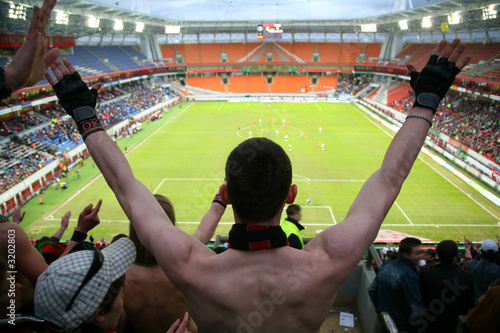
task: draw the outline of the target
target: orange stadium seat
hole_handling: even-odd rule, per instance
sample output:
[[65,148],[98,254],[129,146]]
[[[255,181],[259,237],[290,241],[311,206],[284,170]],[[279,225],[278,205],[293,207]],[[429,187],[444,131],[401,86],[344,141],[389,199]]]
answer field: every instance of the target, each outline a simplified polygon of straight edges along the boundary
[[222,45],[218,43],[216,44],[200,44],[199,46],[201,54],[202,63],[207,64],[220,63],[220,55],[222,52]]
[[409,91],[411,90],[411,86],[407,83],[403,83],[389,90],[388,93],[387,105],[391,105],[394,102],[398,102],[407,98],[410,96]]
[[175,63],[175,57],[176,53],[175,49],[173,45],[161,45],[161,51],[163,59],[173,59],[172,62],[167,62],[170,63]]
[[339,63],[340,61],[341,44],[339,43],[318,43],[318,51],[320,55],[320,61],[322,62]]
[[364,45],[365,44],[357,43],[342,43],[341,46],[340,58],[340,62],[344,64],[353,64],[357,62],[357,57],[358,59],[359,54],[363,53]]
[[379,58],[381,49],[381,44],[375,43],[370,43],[366,45],[365,55],[366,53],[366,59],[364,63],[369,64],[375,64],[378,62],[376,61],[370,61],[369,58]]
[[221,92],[225,92],[225,88],[224,85],[221,80],[221,77],[211,76],[203,78],[204,82],[204,89],[207,89],[213,91]]
[[249,84],[246,75],[237,75],[239,76],[234,76],[230,78],[229,77],[228,91],[234,93],[248,93],[250,92],[249,88]]
[[310,81],[310,77],[306,76],[305,74],[303,75],[297,74],[293,74],[291,78],[292,83],[291,84],[291,93],[299,93],[299,89],[306,88],[307,88],[307,92],[311,92]]
[[249,92],[254,93],[266,93],[270,90],[269,89],[268,83],[266,83],[266,78],[265,76],[257,75],[250,75],[248,76]]
[[289,93],[293,92],[292,89],[292,80],[290,75],[280,75],[274,77],[273,83],[271,86],[271,92],[274,93]]
[[[306,62],[312,62],[312,54],[316,51],[317,43],[277,43],[282,47],[292,54],[293,54],[303,61]],[[294,58],[290,57],[292,62],[299,62]]]
[[201,56],[199,46],[198,44],[184,44],[182,45],[177,45],[177,49],[180,55],[181,54],[182,55],[184,59],[184,63],[189,64],[201,64]]
[[227,53],[228,57],[228,62],[232,62],[234,63],[245,57],[246,54],[248,53],[246,44],[234,43],[228,43],[222,45],[225,53]]

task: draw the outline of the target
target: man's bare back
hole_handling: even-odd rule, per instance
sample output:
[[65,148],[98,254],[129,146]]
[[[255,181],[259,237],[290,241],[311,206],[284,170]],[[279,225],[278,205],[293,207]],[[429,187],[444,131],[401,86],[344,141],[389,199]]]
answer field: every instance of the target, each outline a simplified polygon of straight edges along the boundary
[[[134,328],[136,332],[160,333],[164,333],[176,319],[182,319],[187,310],[182,293],[176,288],[172,284],[159,265],[148,267],[133,265],[126,274],[124,290],[124,309],[127,315],[127,319]],[[188,330],[193,333],[198,331],[196,326],[191,319],[188,325]]]
[[322,256],[288,247],[251,252],[234,250],[230,249],[222,254],[208,257],[198,263],[199,272],[180,288],[186,299],[189,311],[196,323],[203,328],[202,332],[318,332],[333,303],[337,291],[343,281],[344,274],[340,274],[338,279],[332,276],[326,276],[325,265],[331,272],[332,264],[326,255]]

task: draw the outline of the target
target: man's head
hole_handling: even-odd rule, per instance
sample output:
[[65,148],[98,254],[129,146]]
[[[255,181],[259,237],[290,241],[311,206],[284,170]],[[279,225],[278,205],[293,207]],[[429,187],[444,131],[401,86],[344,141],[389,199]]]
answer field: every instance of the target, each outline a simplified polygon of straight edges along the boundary
[[270,221],[280,214],[285,203],[293,203],[296,195],[296,186],[291,186],[292,176],[292,166],[289,158],[283,149],[277,144],[267,138],[253,138],[243,142],[230,153],[227,160],[225,170],[227,185],[221,186],[221,195],[224,201],[231,204],[236,215],[243,223],[265,222]]
[[287,217],[291,218],[297,221],[300,221],[302,217],[301,211],[301,207],[299,205],[293,204],[291,205],[289,205],[286,210]]
[[449,264],[456,263],[458,256],[458,247],[455,241],[449,240],[446,240],[442,241],[437,245],[436,250],[438,256],[441,264]]
[[428,249],[426,250],[425,251],[425,261],[428,262],[434,262],[436,259],[437,254],[436,250],[432,249]]
[[[98,326],[105,325],[115,325],[119,316],[121,301],[120,295],[123,284],[123,276],[133,263],[136,254],[134,244],[127,238],[122,238],[100,251],[92,244],[86,242],[78,244],[68,255],[55,261],[39,277],[36,284],[34,304],[36,315],[53,324],[68,331],[75,329],[86,323],[91,323]],[[113,327],[102,327],[108,330]]]
[[498,244],[492,240],[490,239],[486,239],[481,245],[481,254],[482,258],[484,258],[494,262],[498,259]]
[[418,266],[420,260],[424,259],[424,252],[421,246],[422,242],[418,239],[410,237],[407,237],[400,242],[399,248],[399,252],[400,256],[406,257],[416,266]]
[[[131,223],[129,226],[129,237],[135,245],[137,252],[136,261],[142,264],[149,264],[157,261],[152,253],[141,243],[137,234]],[[169,218],[173,225],[175,225],[176,221],[175,213],[173,205],[170,200],[166,197],[160,194],[154,194],[154,196]]]

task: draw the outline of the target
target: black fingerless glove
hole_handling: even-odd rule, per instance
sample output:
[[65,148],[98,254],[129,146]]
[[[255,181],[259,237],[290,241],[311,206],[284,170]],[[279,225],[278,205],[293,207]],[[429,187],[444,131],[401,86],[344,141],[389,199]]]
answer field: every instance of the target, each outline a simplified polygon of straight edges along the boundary
[[431,56],[427,64],[420,73],[415,71],[410,73],[411,79],[410,84],[416,95],[414,107],[418,106],[432,109],[435,114],[440,102],[444,97],[451,86],[460,70],[455,64],[444,57],[440,58],[436,55],[431,55]]
[[93,89],[89,90],[87,86],[82,80],[77,71],[71,74],[64,75],[62,79],[53,86],[60,103],[67,112],[75,121],[77,123],[78,129],[84,140],[91,134],[100,131],[104,131],[104,130],[97,117],[95,111],[97,96],[97,90]]

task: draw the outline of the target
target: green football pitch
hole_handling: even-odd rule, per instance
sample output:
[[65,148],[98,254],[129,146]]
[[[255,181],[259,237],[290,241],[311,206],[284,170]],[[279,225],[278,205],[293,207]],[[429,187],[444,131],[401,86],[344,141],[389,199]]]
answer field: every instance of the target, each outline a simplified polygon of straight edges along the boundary
[[[302,233],[304,237],[312,237],[329,226],[342,221],[364,181],[380,167],[385,152],[394,134],[374,121],[353,104],[316,103],[312,104],[266,103],[195,102],[177,106],[160,120],[143,124],[143,131],[117,142],[121,149],[128,148],[127,158],[137,178],[153,192],[165,195],[171,199],[175,207],[178,226],[191,234],[208,208],[224,177],[224,167],[227,156],[236,145],[249,137],[250,130],[253,137],[265,136],[281,145],[290,156],[293,167],[293,182],[298,185],[297,203],[303,207],[303,223],[307,228]],[[464,235],[476,242],[500,234],[500,208],[482,196],[457,177],[421,153],[395,204],[384,221],[382,229],[401,232],[438,241],[444,239],[463,240]],[[87,158],[78,179],[68,176],[68,190],[54,190],[50,186],[43,195],[46,205],[39,205],[36,197],[23,208],[27,214],[22,224],[32,238],[51,235],[59,228],[61,216],[68,211],[72,212],[70,228],[75,225],[79,214],[86,205],[104,199],[100,213],[101,223],[91,234],[98,240],[103,236],[109,241],[114,234],[128,233],[128,220],[96,167]],[[227,235],[233,220],[232,210],[229,206],[215,234]],[[312,200],[310,206],[305,202],[308,197]],[[72,237],[69,229],[64,238]],[[286,119],[286,130],[283,125],[282,120]],[[324,143],[324,150],[317,147]]]

